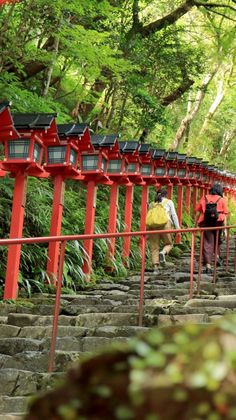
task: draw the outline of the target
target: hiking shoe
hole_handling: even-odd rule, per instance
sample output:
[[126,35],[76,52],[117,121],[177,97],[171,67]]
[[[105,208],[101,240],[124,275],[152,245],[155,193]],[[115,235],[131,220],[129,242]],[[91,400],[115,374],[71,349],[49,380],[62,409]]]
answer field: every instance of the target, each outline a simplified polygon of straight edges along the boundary
[[221,267],[223,264],[223,262],[221,258],[217,258],[217,263],[215,264],[219,267]]
[[166,262],[165,255],[162,250],[159,254],[160,263],[164,265],[165,265]]
[[153,274],[158,275],[159,275],[160,272],[158,268],[156,268],[153,270]]
[[212,268],[208,267],[206,267],[205,272],[207,274],[213,274],[213,272]]

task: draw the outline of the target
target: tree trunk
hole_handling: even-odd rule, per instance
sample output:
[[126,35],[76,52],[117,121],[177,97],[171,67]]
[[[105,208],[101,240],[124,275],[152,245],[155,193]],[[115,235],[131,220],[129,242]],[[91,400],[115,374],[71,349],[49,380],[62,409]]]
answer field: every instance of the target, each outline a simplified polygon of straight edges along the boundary
[[117,130],[119,131],[121,127],[123,120],[125,112],[125,108],[128,97],[128,90],[126,90],[126,91],[123,98],[121,106],[119,119],[118,124]]
[[226,87],[232,74],[234,66],[232,63],[229,68],[224,69],[224,70],[220,79],[218,82],[216,96],[208,111],[199,134],[201,135],[206,131],[209,124],[214,115],[221,103],[225,95],[226,91]]
[[220,156],[222,157],[226,155],[232,142],[236,135],[236,129],[232,130],[227,130],[224,132],[222,145],[220,150],[219,155]]
[[106,125],[106,128],[110,128],[110,125],[114,115],[116,103],[117,93],[117,88],[115,84],[112,95],[110,108],[108,114],[105,125]]
[[216,68],[213,72],[206,75],[203,81],[199,90],[197,91],[193,105],[181,122],[181,123],[177,132],[174,140],[170,147],[170,150],[178,150],[179,148],[182,144],[183,139],[187,129],[197,113],[204,98],[205,97],[206,89],[216,73],[217,69]]
[[55,39],[54,46],[54,50],[52,60],[50,65],[47,71],[47,78],[45,84],[44,90],[43,91],[43,95],[45,98],[48,94],[49,88],[51,84],[53,70],[56,60],[58,52],[59,46],[59,37],[58,35]]

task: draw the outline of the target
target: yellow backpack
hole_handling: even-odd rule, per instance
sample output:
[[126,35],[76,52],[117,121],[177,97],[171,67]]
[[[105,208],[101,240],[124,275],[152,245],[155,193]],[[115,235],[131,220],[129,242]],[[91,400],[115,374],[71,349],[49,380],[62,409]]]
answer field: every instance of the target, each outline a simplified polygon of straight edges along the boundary
[[160,229],[164,228],[169,219],[166,211],[164,207],[164,206],[168,200],[166,199],[161,203],[153,203],[152,207],[148,210],[146,218],[146,223],[147,229]]

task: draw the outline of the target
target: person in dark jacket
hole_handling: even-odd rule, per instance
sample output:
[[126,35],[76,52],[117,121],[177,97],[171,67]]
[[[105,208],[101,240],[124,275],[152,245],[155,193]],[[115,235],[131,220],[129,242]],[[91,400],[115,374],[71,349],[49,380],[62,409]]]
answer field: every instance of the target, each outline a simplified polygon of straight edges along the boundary
[[[221,226],[226,225],[226,217],[228,213],[227,204],[225,199],[223,196],[223,190],[222,186],[218,183],[214,183],[211,188],[209,192],[206,196],[202,196],[198,204],[197,205],[196,210],[199,215],[197,222],[200,227],[210,227],[205,220],[205,214],[207,203],[216,203],[216,208],[218,216],[215,226]],[[205,266],[205,272],[211,275],[212,271],[212,263],[214,252],[216,245],[216,230],[209,230],[204,232],[203,245],[203,263]],[[220,246],[221,242],[222,230],[219,231],[218,252],[218,262],[219,264]]]

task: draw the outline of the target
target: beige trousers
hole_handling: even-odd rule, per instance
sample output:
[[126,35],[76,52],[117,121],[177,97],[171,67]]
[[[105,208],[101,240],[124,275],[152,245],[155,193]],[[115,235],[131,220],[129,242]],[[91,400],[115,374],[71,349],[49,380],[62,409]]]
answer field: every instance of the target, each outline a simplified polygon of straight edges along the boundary
[[153,265],[158,265],[159,263],[159,258],[160,244],[161,240],[163,241],[164,245],[163,250],[162,250],[164,254],[168,254],[172,248],[173,246],[172,238],[171,234],[167,233],[164,233],[164,230],[172,229],[172,226],[170,222],[169,223],[168,221],[163,230],[163,233],[149,236],[151,255]]

